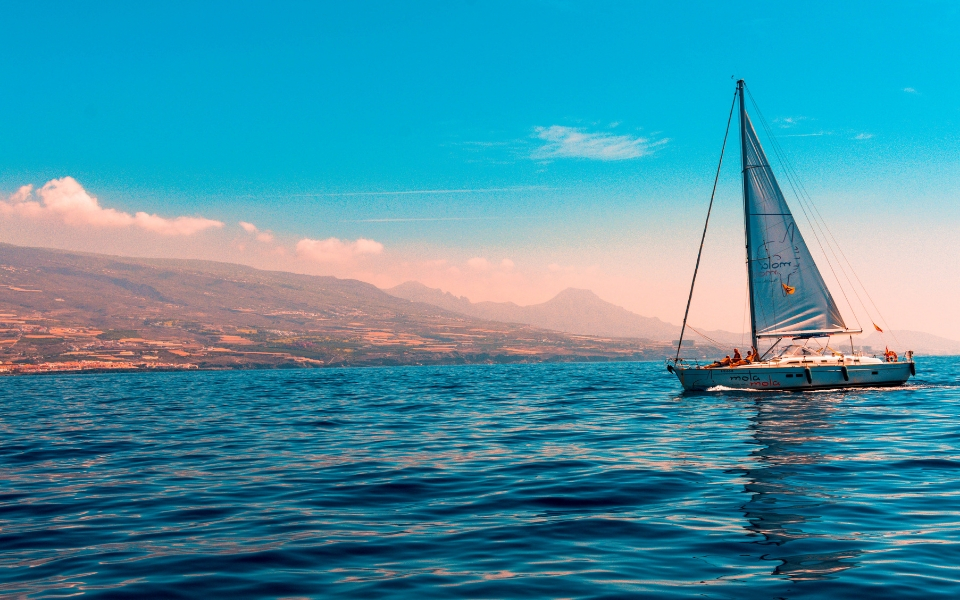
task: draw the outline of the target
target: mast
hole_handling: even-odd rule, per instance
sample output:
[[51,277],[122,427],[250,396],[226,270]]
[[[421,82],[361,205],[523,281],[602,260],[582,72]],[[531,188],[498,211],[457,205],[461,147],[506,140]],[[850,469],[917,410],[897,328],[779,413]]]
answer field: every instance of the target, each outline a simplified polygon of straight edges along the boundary
[[747,119],[744,101],[744,79],[737,80],[737,90],[740,106],[740,130],[744,212],[746,261],[750,311],[751,333],[752,347],[759,352],[755,308],[752,269],[751,254],[752,250],[749,219],[748,188],[747,141]]

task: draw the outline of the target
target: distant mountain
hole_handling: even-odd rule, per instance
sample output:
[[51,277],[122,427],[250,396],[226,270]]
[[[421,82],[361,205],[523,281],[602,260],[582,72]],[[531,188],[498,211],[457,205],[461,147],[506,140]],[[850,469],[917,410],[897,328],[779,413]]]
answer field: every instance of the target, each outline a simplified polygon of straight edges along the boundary
[[71,252],[0,244],[0,305],[21,314],[36,314],[100,328],[131,327],[131,321],[166,321],[230,324],[298,331],[317,326],[311,322],[316,318],[343,323],[373,318],[380,320],[431,320],[443,312],[401,302],[372,285],[361,281],[260,270],[240,265],[197,260],[144,259]]
[[0,364],[28,364],[79,360],[150,361],[167,364],[189,363],[204,368],[244,368],[262,366],[368,365],[660,359],[668,353],[668,346],[642,340],[590,338],[508,322],[494,322],[443,309],[430,303],[410,302],[361,281],[259,270],[239,265],[191,260],[143,259],[21,247],[0,243]]
[[[527,324],[542,328],[576,334],[609,337],[642,338],[669,342],[678,338],[680,327],[655,318],[641,316],[603,300],[590,290],[567,288],[548,301],[537,305],[521,306],[511,302],[472,302],[464,297],[458,297],[448,292],[428,287],[418,282],[410,281],[384,291],[392,295],[409,300],[428,304],[468,316],[494,321]],[[707,331],[706,334],[720,342],[729,343],[739,343],[741,335],[720,331]],[[707,343],[702,338],[690,336],[700,345]]]
[[882,336],[877,332],[854,341],[856,344],[871,347],[876,351],[882,352],[887,345],[899,353],[905,350],[913,350],[916,354],[929,355],[960,355],[960,341],[950,339],[923,332],[903,330],[893,331],[888,331]]
[[[672,341],[678,338],[680,327],[654,318],[638,315],[604,300],[589,290],[568,288],[547,302],[528,306],[520,306],[511,302],[472,302],[468,299],[413,281],[409,281],[384,291],[396,297],[427,304],[463,315],[491,321],[526,324],[541,328],[575,334],[619,338],[639,338],[661,341]],[[855,344],[881,352],[887,344],[901,352],[908,349],[923,355],[960,355],[960,342],[928,333],[904,330],[895,332],[897,341],[889,331],[884,337],[877,333],[855,339]],[[724,348],[749,344],[741,334],[720,330],[700,330]],[[688,328],[685,338],[704,348],[712,346],[710,342]],[[834,339],[835,347],[844,348],[840,337]]]

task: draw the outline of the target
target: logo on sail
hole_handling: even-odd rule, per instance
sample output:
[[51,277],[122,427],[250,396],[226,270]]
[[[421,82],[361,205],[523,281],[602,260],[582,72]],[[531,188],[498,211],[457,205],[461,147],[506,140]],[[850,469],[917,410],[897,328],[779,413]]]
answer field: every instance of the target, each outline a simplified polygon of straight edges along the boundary
[[796,289],[794,286],[790,286],[786,284],[781,282],[781,285],[785,294],[787,295],[791,295],[795,293]]

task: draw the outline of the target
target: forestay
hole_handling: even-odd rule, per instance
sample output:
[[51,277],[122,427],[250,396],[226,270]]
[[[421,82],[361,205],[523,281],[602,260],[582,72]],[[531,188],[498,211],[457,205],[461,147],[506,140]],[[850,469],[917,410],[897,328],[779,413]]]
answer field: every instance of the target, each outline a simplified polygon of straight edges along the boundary
[[771,169],[749,117],[742,111],[744,186],[748,250],[748,275],[751,279],[754,326],[755,336],[764,337],[784,333],[840,332],[846,329],[841,315],[805,243]]

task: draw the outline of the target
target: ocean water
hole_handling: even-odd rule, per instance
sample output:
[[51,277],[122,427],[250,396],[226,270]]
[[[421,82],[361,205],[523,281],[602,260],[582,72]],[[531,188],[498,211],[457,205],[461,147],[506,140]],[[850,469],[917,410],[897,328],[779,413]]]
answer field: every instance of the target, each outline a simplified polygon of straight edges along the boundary
[[921,358],[917,378],[899,389],[804,393],[739,392],[684,394],[660,363],[484,366],[43,376],[0,379],[0,594],[27,597],[493,597],[658,597],[755,598],[960,596],[960,359]]

